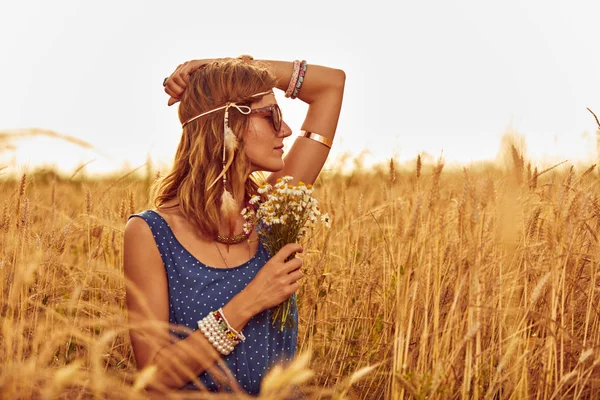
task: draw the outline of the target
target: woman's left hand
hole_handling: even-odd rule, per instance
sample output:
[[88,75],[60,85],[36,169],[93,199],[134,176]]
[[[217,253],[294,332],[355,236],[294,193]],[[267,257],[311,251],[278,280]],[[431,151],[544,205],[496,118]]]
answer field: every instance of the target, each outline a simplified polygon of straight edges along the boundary
[[198,69],[202,66],[213,61],[228,59],[230,58],[217,58],[215,59],[204,59],[187,61],[179,65],[171,75],[164,81],[164,90],[170,97],[168,101],[168,107],[180,101],[181,96],[185,90],[190,74]]

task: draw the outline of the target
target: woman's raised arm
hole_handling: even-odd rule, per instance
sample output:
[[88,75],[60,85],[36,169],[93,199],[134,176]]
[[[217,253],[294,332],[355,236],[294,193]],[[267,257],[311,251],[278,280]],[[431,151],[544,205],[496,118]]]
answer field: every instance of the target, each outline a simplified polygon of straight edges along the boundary
[[[346,77],[344,71],[337,69],[319,65],[308,64],[302,85],[297,98],[309,104],[307,114],[301,128],[304,131],[315,133],[333,142],[341,110]],[[295,185],[299,180],[311,185],[317,178],[329,154],[329,148],[322,143],[299,135],[285,158],[285,167],[280,171],[271,173],[267,179],[273,186],[278,178],[288,175],[294,178],[290,183]],[[269,65],[269,69],[276,77],[278,81],[277,88],[285,92],[288,87],[293,70],[293,62],[263,60],[257,60]]]
[[[309,104],[307,114],[300,130],[318,134],[327,141],[333,142],[341,110],[346,77],[344,70],[309,63],[297,98]],[[295,142],[285,158],[285,167],[280,171],[271,173],[268,177],[269,183],[274,184],[279,177],[289,175],[295,178],[290,183],[295,184],[299,181],[312,184],[317,178],[324,165],[329,153],[329,148],[323,143],[301,136]],[[176,69],[165,82],[165,92],[170,95],[168,105],[175,104],[184,92],[190,74],[205,64],[220,59],[203,59],[188,61],[180,65]],[[251,63],[259,63],[266,66],[278,81],[277,88],[286,92],[294,69],[294,63],[289,61],[263,60],[252,60],[247,57],[243,61]]]

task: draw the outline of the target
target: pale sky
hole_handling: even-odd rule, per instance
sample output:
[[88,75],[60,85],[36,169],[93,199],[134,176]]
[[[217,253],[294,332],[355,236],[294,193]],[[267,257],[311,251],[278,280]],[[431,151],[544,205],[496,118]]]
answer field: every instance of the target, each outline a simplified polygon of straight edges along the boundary
[[[525,136],[529,156],[541,160],[597,160],[595,123],[586,106],[600,115],[600,68],[599,33],[600,1],[451,0],[386,2],[379,0],[352,3],[345,1],[230,1],[27,1],[3,2],[0,6],[0,75],[3,81],[0,102],[0,133],[32,128],[47,129],[90,142],[98,151],[84,150],[56,139],[15,140],[18,149],[0,152],[0,167],[15,159],[18,166],[57,162],[64,169],[73,170],[78,163],[93,160],[86,169],[91,173],[119,168],[127,161],[133,168],[145,163],[148,152],[155,161],[170,164],[181,133],[176,106],[169,107],[161,83],[179,63],[196,58],[234,57],[245,52],[259,59],[287,60],[306,59],[310,63],[343,69],[347,76],[343,107],[329,162],[346,152],[356,155],[368,149],[367,165],[394,157],[399,161],[414,159],[421,152],[444,156],[448,164],[495,158],[502,134],[511,128]],[[289,150],[301,126],[308,105],[298,100],[287,99],[277,90],[276,97],[294,134],[284,143]]]

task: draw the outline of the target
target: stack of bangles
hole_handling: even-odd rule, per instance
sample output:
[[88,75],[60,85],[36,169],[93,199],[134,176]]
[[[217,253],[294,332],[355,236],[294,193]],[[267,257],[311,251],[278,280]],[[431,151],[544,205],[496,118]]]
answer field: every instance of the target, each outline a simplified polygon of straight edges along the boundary
[[[299,61],[298,59],[293,62],[293,71],[284,97],[293,99],[297,98],[305,78],[307,68],[307,64],[306,60]],[[322,144],[331,149],[332,143],[331,139],[316,133],[305,130],[301,130],[300,134],[303,137],[314,140]]]
[[198,327],[207,339],[222,355],[226,355],[230,354],[238,343],[246,340],[245,336],[241,333],[233,329],[225,317],[222,308],[219,309],[210,313],[201,320],[198,321]]
[[306,60],[299,61],[298,59],[293,62],[293,70],[288,87],[285,93],[285,97],[295,99],[298,95],[302,86],[306,72],[307,68],[307,64]]

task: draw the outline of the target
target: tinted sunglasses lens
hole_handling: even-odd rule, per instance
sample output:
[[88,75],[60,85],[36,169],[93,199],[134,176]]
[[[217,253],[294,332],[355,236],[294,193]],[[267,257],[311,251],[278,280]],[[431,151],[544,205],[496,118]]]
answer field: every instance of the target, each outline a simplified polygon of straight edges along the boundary
[[273,126],[276,131],[279,132],[281,128],[282,122],[281,110],[277,104],[275,104],[273,108],[271,110]]

